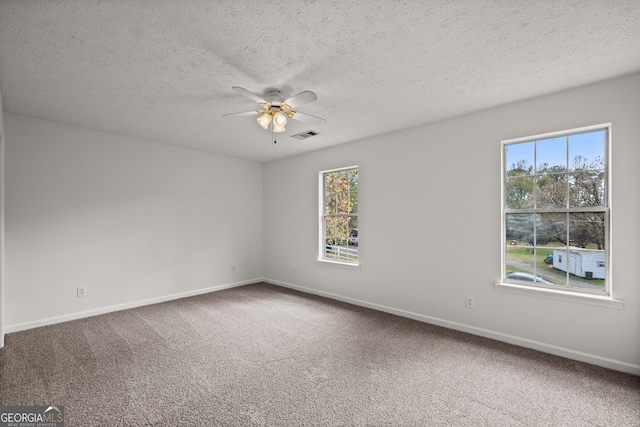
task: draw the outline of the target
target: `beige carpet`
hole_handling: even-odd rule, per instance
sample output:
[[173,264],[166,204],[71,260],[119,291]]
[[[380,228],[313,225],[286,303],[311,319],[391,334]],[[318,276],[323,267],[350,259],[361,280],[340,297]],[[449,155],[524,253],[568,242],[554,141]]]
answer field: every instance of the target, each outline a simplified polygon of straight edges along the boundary
[[505,426],[640,426],[640,377],[629,375],[351,305],[262,283],[189,298],[6,335],[6,347],[0,350],[0,405],[65,405],[66,426]]

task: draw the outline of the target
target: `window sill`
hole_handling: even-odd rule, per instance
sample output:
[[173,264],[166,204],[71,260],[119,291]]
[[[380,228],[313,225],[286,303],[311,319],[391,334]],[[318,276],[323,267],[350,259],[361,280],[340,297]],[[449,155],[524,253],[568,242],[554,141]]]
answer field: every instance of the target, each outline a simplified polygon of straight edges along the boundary
[[494,290],[500,291],[540,297],[564,301],[591,305],[622,310],[624,306],[623,302],[604,295],[580,294],[572,292],[552,289],[540,288],[535,288],[521,285],[505,283],[494,283]]
[[317,259],[316,262],[322,265],[334,266],[336,267],[356,270],[360,270],[361,268],[361,264],[357,263],[351,263],[336,261],[320,259]]

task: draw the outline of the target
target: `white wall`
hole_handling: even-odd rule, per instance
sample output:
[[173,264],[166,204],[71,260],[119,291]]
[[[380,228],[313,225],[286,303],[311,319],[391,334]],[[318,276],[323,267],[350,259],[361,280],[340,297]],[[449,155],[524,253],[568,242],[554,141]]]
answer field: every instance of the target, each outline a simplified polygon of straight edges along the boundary
[[[5,316],[7,332],[110,310],[259,280],[262,276],[263,164],[236,159],[5,113],[6,149],[6,235]],[[88,297],[76,298],[76,286],[87,286]],[[233,265],[238,272],[230,273]]]
[[[271,282],[369,306],[613,368],[640,374],[640,292],[638,268],[640,241],[640,74],[539,98],[267,164],[265,168],[265,236],[264,240],[265,278]],[[501,140],[612,122],[612,272],[614,297],[624,301],[624,310],[495,291],[493,284],[501,278],[500,169]],[[328,266],[314,261],[318,255],[318,171],[357,164],[360,168],[359,235],[361,270]],[[475,296],[476,309],[465,309],[466,295]]]

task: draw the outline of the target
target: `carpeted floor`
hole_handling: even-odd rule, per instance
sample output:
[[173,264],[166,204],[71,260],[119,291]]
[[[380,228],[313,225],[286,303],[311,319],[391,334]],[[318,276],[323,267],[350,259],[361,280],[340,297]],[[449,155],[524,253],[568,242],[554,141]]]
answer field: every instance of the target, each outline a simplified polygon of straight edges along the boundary
[[66,426],[508,426],[640,426],[640,377],[617,372],[383,313],[262,283],[6,335],[6,347],[0,350],[0,405],[65,405]]

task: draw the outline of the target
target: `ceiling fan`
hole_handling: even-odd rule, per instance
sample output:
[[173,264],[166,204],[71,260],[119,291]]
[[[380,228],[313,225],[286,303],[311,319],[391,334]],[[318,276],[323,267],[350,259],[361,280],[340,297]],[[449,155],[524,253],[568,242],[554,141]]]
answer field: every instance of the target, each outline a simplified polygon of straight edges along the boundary
[[287,118],[323,126],[327,121],[318,117],[293,110],[299,106],[313,102],[317,100],[317,95],[310,91],[304,91],[285,100],[284,95],[280,90],[274,89],[267,92],[265,99],[241,87],[233,86],[233,90],[251,99],[259,104],[262,108],[257,110],[244,112],[225,114],[224,117],[237,117],[258,114],[257,122],[265,129],[268,129],[270,124],[272,124],[272,132],[284,132]]

